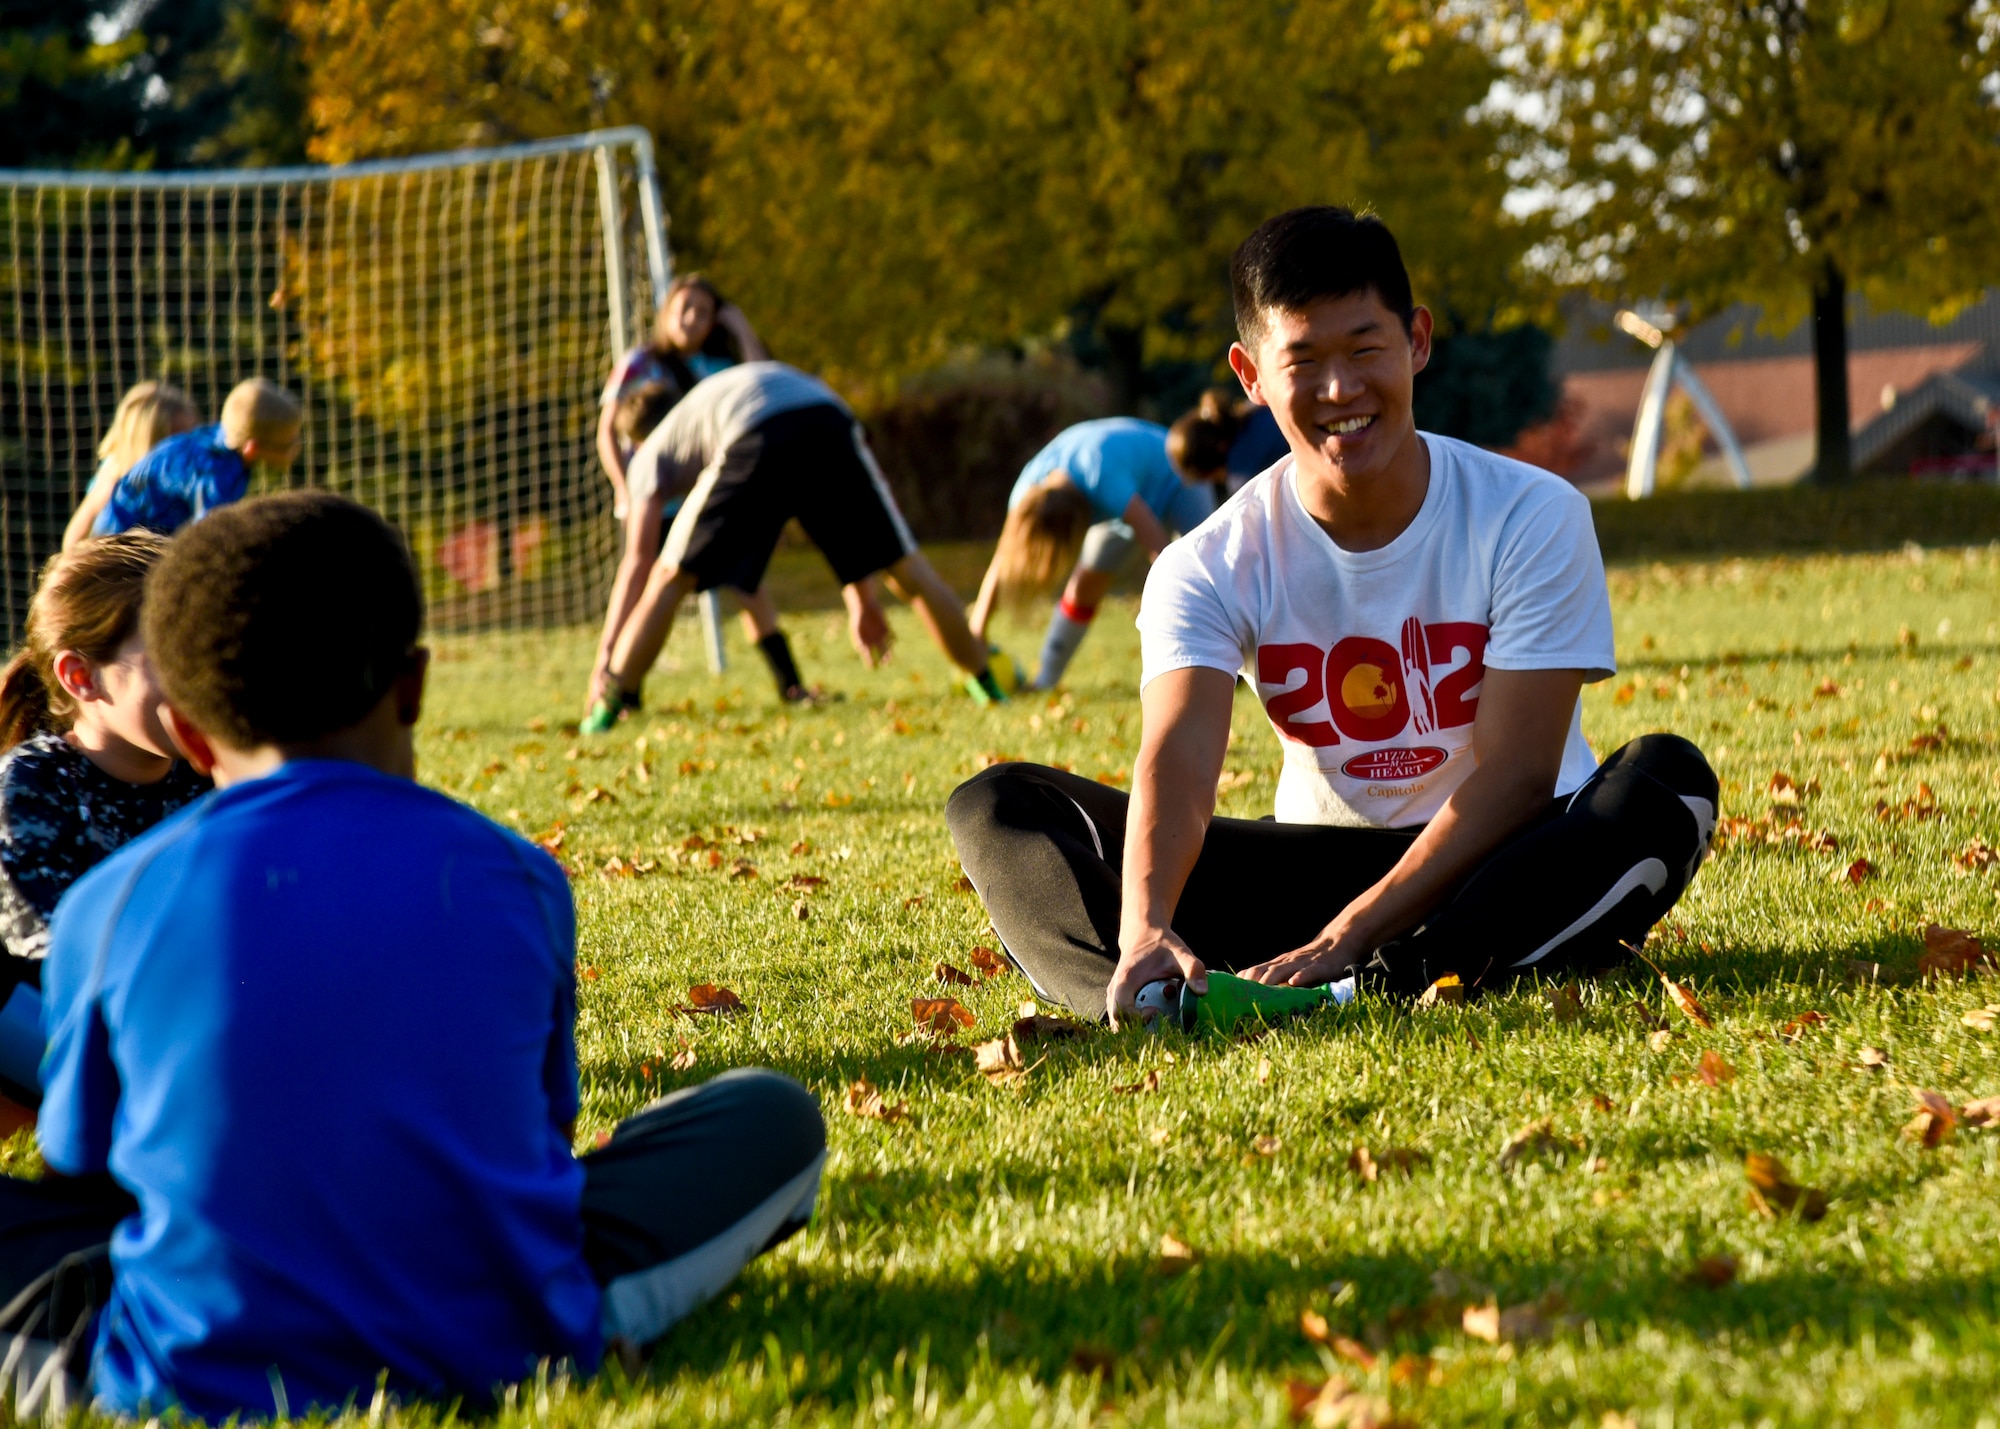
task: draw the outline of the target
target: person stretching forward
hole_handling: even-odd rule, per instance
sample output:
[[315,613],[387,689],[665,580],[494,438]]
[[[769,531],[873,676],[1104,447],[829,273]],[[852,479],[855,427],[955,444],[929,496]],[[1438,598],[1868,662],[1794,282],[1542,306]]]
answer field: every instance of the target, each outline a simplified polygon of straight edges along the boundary
[[[1199,992],[1212,965],[1267,984],[1319,985],[1358,970],[1361,986],[1407,996],[1452,973],[1473,989],[1613,964],[1684,892],[1704,856],[1716,817],[1718,782],[1696,746],[1672,734],[1644,735],[1597,764],[1581,734],[1580,687],[1615,671],[1608,595],[1586,498],[1553,474],[1414,428],[1412,380],[1430,356],[1431,314],[1414,304],[1396,240],[1378,219],[1320,206],[1269,219],[1236,251],[1231,276],[1239,336],[1229,360],[1250,398],[1273,409],[1291,456],[1252,481],[1152,567],[1141,606],[1143,731],[1130,797],[1085,778],[1022,763],[995,765],[954,791],[947,818],[963,864],[1008,951],[1041,994],[1089,1016],[1128,1014],[1144,984],[1183,976]],[[1213,818],[1238,675],[1257,693],[1284,752],[1274,822]]]
[[[935,642],[966,674],[968,692],[982,704],[1005,699],[988,668],[987,649],[969,630],[962,604],[917,547],[850,410],[821,380],[779,362],[759,360],[727,369],[697,383],[659,422],[635,453],[627,472],[630,538],[615,579],[592,682],[584,733],[604,733],[639,702],[640,686],[663,648],[675,611],[686,595],[722,586],[755,593],[786,523],[795,517],[834,569],[849,611],[851,640],[871,665],[886,654],[891,636],[872,579],[879,573],[918,613]],[[656,529],[666,501],[692,486],[656,557],[645,533]]]

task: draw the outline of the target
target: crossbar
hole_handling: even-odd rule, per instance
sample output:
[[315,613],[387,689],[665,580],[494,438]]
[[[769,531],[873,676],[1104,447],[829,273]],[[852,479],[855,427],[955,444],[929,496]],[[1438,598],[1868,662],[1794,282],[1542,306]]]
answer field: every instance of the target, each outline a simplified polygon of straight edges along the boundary
[[[631,145],[638,153],[641,174],[657,172],[651,132],[640,126],[619,126],[566,137],[498,147],[328,165],[311,165],[252,169],[145,171],[67,171],[0,169],[0,186],[29,186],[80,189],[164,189],[210,187],[258,187],[288,183],[317,183],[388,174],[397,174],[467,167],[611,146]],[[648,219],[649,229],[657,220],[657,206]]]

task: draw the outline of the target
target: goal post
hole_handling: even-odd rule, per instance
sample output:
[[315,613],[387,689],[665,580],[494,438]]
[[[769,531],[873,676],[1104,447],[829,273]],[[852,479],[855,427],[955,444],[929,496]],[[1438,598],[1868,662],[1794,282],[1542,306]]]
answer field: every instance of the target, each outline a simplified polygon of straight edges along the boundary
[[630,126],[528,144],[323,167],[141,173],[0,171],[0,611],[10,644],[18,638],[35,579],[96,469],[95,449],[125,389],[147,378],[175,384],[213,421],[230,386],[252,375],[268,376],[299,396],[307,413],[301,455],[283,484],[341,491],[376,508],[403,530],[420,565],[433,628],[445,631],[563,625],[601,616],[621,542],[609,485],[598,468],[594,438],[600,388],[610,365],[643,331],[672,271],[650,134]]

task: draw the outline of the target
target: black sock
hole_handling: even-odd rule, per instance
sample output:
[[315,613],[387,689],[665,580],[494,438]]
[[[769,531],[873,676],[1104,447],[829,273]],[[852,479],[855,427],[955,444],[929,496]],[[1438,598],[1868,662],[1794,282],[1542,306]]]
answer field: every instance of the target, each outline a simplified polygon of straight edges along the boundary
[[803,689],[802,680],[786,637],[782,631],[775,631],[758,641],[758,649],[767,662],[782,698],[790,699]]

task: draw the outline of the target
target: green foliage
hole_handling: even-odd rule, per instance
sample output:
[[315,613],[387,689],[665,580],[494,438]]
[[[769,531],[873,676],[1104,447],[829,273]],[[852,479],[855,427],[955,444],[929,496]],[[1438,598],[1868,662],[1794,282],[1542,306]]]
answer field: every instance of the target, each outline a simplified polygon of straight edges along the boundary
[[1417,425],[1424,430],[1457,437],[1489,447],[1506,447],[1526,428],[1551,417],[1556,411],[1561,392],[1550,365],[1554,342],[1544,329],[1529,324],[1491,332],[1461,330],[1435,338],[1430,362],[1416,380],[1414,406]]
[[0,166],[59,168],[148,168],[301,162],[305,156],[304,74],[281,0],[159,0],[135,4],[114,0],[0,0]]
[[146,44],[143,34],[132,30],[107,43],[96,40],[92,30],[119,7],[101,0],[0,0],[0,165],[11,167],[129,167],[140,154],[133,141],[140,124]]
[[315,152],[330,159],[569,131],[591,123],[642,122],[656,133],[682,261],[713,271],[787,358],[832,375],[855,393],[891,391],[900,376],[937,367],[964,351],[1056,333],[1080,305],[1132,348],[1131,369],[1162,358],[1209,358],[1228,334],[1226,260],[1255,223],[1288,205],[1325,200],[1374,205],[1400,231],[1425,299],[1459,311],[1514,313],[1523,305],[1512,271],[1533,229],[1506,221],[1493,125],[1469,118],[1497,71],[1467,32],[1364,0],[1306,0],[1282,8],[1173,0],[862,0],[835,6],[768,0],[707,7],[688,0],[623,0],[551,10],[460,0],[338,0],[293,9],[314,78]]

